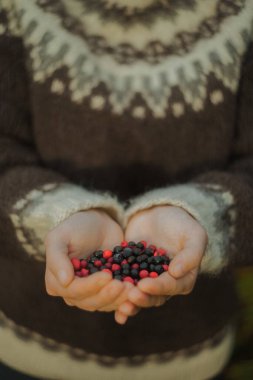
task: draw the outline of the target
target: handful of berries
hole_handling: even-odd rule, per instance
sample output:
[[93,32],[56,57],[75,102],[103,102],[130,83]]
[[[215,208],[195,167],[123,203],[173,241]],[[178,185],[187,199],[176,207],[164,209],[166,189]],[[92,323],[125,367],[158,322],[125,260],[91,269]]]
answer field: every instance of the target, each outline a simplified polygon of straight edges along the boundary
[[136,285],[138,281],[144,278],[149,277],[153,278],[157,277],[165,271],[167,271],[171,260],[166,254],[167,253],[163,248],[158,248],[154,245],[147,246],[147,242],[143,241],[136,243],[132,241],[128,242],[122,241],[120,245],[114,247],[113,250],[98,250],[94,252],[85,259],[72,258],[71,261],[75,271],[75,275],[79,277],[85,277],[93,273],[100,271],[105,271],[111,273],[114,279],[131,282]]

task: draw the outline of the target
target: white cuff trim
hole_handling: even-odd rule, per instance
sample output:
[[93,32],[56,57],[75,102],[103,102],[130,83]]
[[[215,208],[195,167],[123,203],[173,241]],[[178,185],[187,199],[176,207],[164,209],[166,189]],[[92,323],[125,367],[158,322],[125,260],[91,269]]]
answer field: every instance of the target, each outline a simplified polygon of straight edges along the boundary
[[14,206],[10,217],[15,227],[17,237],[28,254],[32,255],[40,260],[44,260],[44,240],[48,232],[53,228],[73,214],[77,212],[87,210],[93,208],[102,208],[115,220],[121,225],[123,224],[123,206],[118,202],[117,198],[108,193],[97,192],[92,192],[73,184],[64,183],[62,184],[47,184],[39,189],[35,189],[28,193],[24,199],[20,199]]

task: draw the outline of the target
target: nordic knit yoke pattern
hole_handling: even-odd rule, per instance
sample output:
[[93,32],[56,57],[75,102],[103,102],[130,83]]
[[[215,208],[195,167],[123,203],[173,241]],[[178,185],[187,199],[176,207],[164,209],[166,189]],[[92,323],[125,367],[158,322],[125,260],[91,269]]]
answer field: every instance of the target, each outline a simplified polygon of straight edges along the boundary
[[[0,221],[1,263],[0,287],[9,291],[1,293],[1,340],[0,357],[3,362],[31,375],[62,380],[82,380],[84,373],[91,378],[126,379],[133,375],[136,380],[158,378],[175,380],[185,378],[197,380],[209,378],[219,372],[226,364],[232,349],[237,302],[231,270],[234,265],[253,264],[252,226],[253,188],[253,0],[70,0],[0,0]],[[195,288],[190,295],[174,297],[162,307],[143,310],[123,327],[115,324],[112,313],[88,312],[66,306],[62,300],[46,295],[44,281],[45,261],[44,238],[49,230],[77,211],[100,207],[125,228],[131,215],[155,205],[175,205],[183,208],[201,223],[208,233],[208,244]]]

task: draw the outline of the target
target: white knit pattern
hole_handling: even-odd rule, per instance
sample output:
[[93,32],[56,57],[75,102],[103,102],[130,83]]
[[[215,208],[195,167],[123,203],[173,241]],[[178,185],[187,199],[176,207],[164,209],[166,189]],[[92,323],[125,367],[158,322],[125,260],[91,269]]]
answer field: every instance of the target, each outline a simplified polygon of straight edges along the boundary
[[108,193],[92,192],[73,184],[67,183],[59,185],[51,184],[47,184],[39,189],[35,189],[28,193],[24,199],[21,199],[14,204],[10,217],[15,227],[16,234],[18,239],[28,254],[39,260],[45,260],[45,254],[44,241],[47,234],[50,230],[66,219],[71,215],[77,212],[95,208],[102,208],[114,219],[120,224],[122,224],[123,216],[123,208],[114,196]]

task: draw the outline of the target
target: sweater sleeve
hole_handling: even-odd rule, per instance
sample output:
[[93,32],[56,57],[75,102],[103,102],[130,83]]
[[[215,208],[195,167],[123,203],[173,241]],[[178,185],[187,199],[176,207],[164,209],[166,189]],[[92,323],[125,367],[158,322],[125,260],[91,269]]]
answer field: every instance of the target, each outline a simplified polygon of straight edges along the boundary
[[182,207],[196,219],[206,229],[208,236],[208,244],[201,263],[200,272],[212,275],[218,274],[225,268],[240,265],[248,265],[253,264],[253,239],[252,235],[253,227],[253,107],[253,50],[251,45],[243,66],[241,80],[238,91],[238,105],[237,120],[233,145],[231,151],[231,158],[225,170],[212,170],[199,174],[186,183],[179,183],[174,185],[152,190],[131,200],[125,215],[124,225],[126,225],[130,217],[138,211],[159,205],[172,205]]
[[92,208],[102,208],[116,221],[121,224],[123,209],[116,197],[108,192],[89,191],[75,183],[71,182],[61,174],[45,166],[37,150],[33,135],[32,119],[29,108],[29,92],[27,84],[28,80],[24,60],[24,51],[21,39],[6,32],[5,18],[0,8],[0,229],[1,255],[7,257],[28,259],[33,258],[44,261],[44,240],[47,232],[75,212]]

